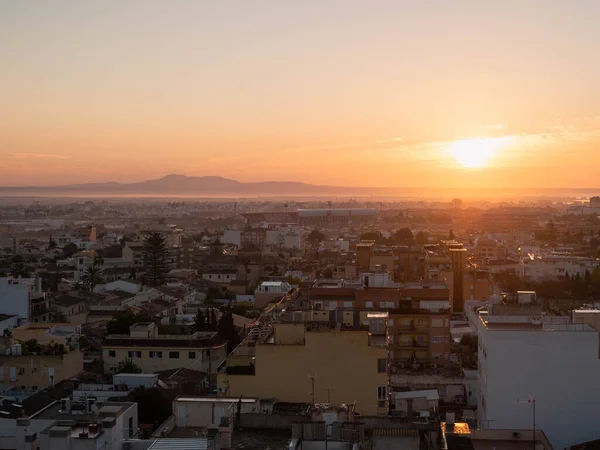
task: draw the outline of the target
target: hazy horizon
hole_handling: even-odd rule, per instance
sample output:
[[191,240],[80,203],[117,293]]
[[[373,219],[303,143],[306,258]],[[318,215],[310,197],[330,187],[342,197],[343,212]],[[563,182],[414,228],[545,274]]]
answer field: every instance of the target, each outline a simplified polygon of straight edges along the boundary
[[592,44],[600,39],[600,1],[582,0],[575,4],[556,0],[485,2],[395,1],[309,0],[291,3],[272,0],[211,2],[142,0],[77,2],[64,0],[42,3],[25,0],[8,0],[0,4],[0,98],[0,169],[2,186],[49,186],[112,181],[130,183],[159,178],[170,173],[198,176],[220,176],[245,182],[292,181],[335,186],[456,189],[594,188],[600,156],[600,61]]

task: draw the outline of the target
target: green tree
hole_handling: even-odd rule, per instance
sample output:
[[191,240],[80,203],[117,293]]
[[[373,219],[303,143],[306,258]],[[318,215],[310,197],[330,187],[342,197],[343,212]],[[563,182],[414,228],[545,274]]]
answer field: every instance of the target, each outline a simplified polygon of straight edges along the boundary
[[394,233],[393,238],[396,244],[401,245],[412,245],[414,241],[414,236],[412,232],[409,228],[401,228]]
[[194,323],[193,327],[194,331],[199,332],[207,331],[206,330],[207,325],[206,321],[206,317],[204,313],[199,309],[194,319]]
[[13,257],[11,266],[10,271],[11,275],[15,278],[20,278],[18,277],[26,278],[30,276],[30,274],[26,265],[23,257],[18,255]]
[[82,278],[83,286],[87,291],[93,292],[95,287],[99,284],[103,283],[104,281],[103,271],[99,265],[95,263],[87,267]]
[[79,249],[77,245],[73,243],[67,243],[63,248],[63,255],[64,259],[69,258],[75,254],[79,251]]
[[215,331],[217,330],[218,322],[215,310],[212,307],[210,310],[210,326],[209,331]]
[[50,235],[49,243],[48,246],[48,250],[51,250],[57,248],[57,244],[53,239],[52,235]]
[[229,304],[225,312],[222,314],[218,324],[217,330],[219,335],[222,339],[227,341],[227,347],[228,353],[232,352],[240,343],[240,339],[237,333],[234,323],[232,315],[232,310],[230,304]]
[[148,313],[144,311],[137,314],[133,314],[130,310],[125,313],[123,313],[116,316],[107,323],[106,333],[107,335],[114,334],[129,334],[130,326],[136,323],[145,322],[153,322],[152,316]]
[[154,232],[145,239],[143,247],[143,253],[146,282],[154,287],[164,283],[168,269],[168,250],[166,240],[162,233]]
[[103,266],[104,264],[104,249],[96,249],[94,255],[94,260],[93,264],[99,266]]
[[333,278],[333,268],[329,266],[323,270],[322,275],[325,278]]
[[319,245],[326,237],[327,236],[320,231],[316,229],[310,232],[307,237],[307,241],[315,251],[315,253],[318,249]]
[[419,231],[415,237],[415,242],[419,245],[421,246],[427,244],[429,238],[427,233],[423,231]]
[[133,360],[129,358],[128,358],[118,363],[117,372],[118,373],[136,374],[142,372],[141,368],[133,362]]

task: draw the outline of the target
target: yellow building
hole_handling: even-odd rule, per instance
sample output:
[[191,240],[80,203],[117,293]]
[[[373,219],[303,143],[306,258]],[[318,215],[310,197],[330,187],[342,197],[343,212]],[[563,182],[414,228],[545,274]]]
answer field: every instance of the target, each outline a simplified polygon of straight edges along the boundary
[[151,373],[180,368],[187,368],[204,372],[216,373],[218,367],[225,359],[227,355],[226,343],[217,338],[216,333],[195,333],[191,335],[158,335],[158,329],[154,323],[138,323],[131,326],[129,335],[110,335],[105,338],[103,346],[104,373],[115,373],[120,362],[130,359],[146,373]]
[[78,349],[70,350],[66,347],[42,346],[33,353],[28,350],[26,346],[18,345],[2,346],[2,356],[0,356],[0,384],[34,390],[40,390],[64,380],[77,376],[83,371],[83,355]]
[[356,412],[368,416],[388,413],[388,349],[385,337],[373,336],[367,331],[347,330],[339,326],[333,329],[327,323],[320,326],[314,323],[307,329],[307,324],[302,323],[279,323],[274,325],[252,344],[246,341],[230,356],[218,376],[219,393],[224,396],[240,397],[275,398],[279,401],[304,403],[321,402],[356,404]]
[[40,344],[44,345],[51,344],[60,344],[74,348],[78,347],[78,343],[80,334],[78,327],[68,323],[30,323],[12,329],[12,336],[16,343],[22,343],[31,340],[35,340]]

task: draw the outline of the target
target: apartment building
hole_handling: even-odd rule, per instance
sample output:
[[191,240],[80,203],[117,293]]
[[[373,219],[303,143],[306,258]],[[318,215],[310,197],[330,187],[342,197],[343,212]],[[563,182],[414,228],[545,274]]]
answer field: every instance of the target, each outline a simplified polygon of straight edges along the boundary
[[299,226],[311,226],[333,228],[347,226],[352,224],[357,225],[366,225],[374,223],[378,216],[378,210],[370,208],[356,208],[344,209],[331,208],[327,209],[299,209],[297,213]]
[[5,314],[18,316],[22,322],[45,322],[51,320],[51,311],[49,305],[50,298],[42,291],[41,278],[14,278],[0,277],[0,311]]
[[295,321],[277,323],[266,330],[254,341],[252,335],[228,357],[226,363],[217,375],[220,395],[235,397],[275,398],[282,402],[311,403],[356,403],[356,411],[363,415],[388,414],[388,351],[384,324],[382,336],[354,327],[333,326],[329,323],[311,323],[309,327],[300,314]]
[[507,255],[507,248],[495,240],[492,239],[481,238],[477,240],[475,251],[475,256],[479,259],[504,259]]
[[362,326],[370,326],[369,314],[379,311],[386,312],[391,358],[399,363],[438,362],[449,359],[451,346],[450,327],[450,313],[449,288],[443,283],[426,282],[397,284],[389,282],[389,274],[368,274],[374,276],[368,286],[381,285],[387,287],[372,287],[364,288],[364,284],[352,285],[336,285],[332,287],[318,287],[311,289],[309,300],[305,305],[309,310],[304,313],[311,315],[309,320],[339,322],[347,325],[358,324]]
[[437,248],[427,251],[425,259],[425,280],[438,281],[446,283],[450,291],[450,298],[453,311],[461,313],[464,309],[464,303],[468,300],[487,300],[493,292],[493,285],[489,271],[480,270],[469,263],[466,249],[462,248],[462,244],[452,241],[443,241],[441,246],[428,246]]
[[52,403],[28,417],[16,419],[16,426],[13,432],[17,450],[37,449],[42,450],[61,450],[66,449],[75,450],[104,449],[123,450],[126,440],[138,438],[138,414],[137,403],[125,402],[97,402],[92,398],[88,398],[82,400],[78,398],[66,398]]
[[144,263],[143,259],[143,242],[139,241],[129,241],[125,243],[122,255],[124,260],[132,264],[133,267],[143,267]]
[[83,371],[83,356],[79,349],[57,344],[36,344],[34,349],[27,345],[17,344],[10,340],[6,340],[0,347],[0,385],[7,387],[18,387],[25,390],[40,390],[64,380],[77,376]]
[[388,331],[390,338],[390,347],[393,352],[393,359],[401,364],[407,365],[412,363],[427,362],[433,364],[449,360],[451,351],[450,318],[449,311],[436,313],[423,310],[415,310],[414,312],[402,313],[390,312],[388,320]]
[[144,373],[149,373],[180,368],[188,368],[209,373],[216,373],[217,368],[226,357],[227,353],[226,343],[222,342],[213,332],[207,333],[195,333],[191,335],[159,335],[157,326],[153,323],[138,323],[131,326],[129,335],[110,335],[105,337],[103,345],[103,357],[105,373],[114,373],[117,369],[120,362],[130,359],[141,368]]
[[425,254],[420,247],[398,246],[392,247],[394,259],[393,271],[394,281],[399,282],[417,282],[423,279]]
[[600,376],[599,339],[600,310],[575,311],[568,315],[555,316],[536,303],[534,293],[523,293],[515,299],[495,297],[487,303],[469,302],[467,312],[469,320],[479,337],[479,367],[478,371],[479,393],[477,413],[478,426],[482,428],[531,430],[535,405],[536,428],[544,431],[554,448],[568,448],[573,445],[600,438],[600,429],[597,425],[596,412],[600,406],[600,392],[597,388],[597,381]]

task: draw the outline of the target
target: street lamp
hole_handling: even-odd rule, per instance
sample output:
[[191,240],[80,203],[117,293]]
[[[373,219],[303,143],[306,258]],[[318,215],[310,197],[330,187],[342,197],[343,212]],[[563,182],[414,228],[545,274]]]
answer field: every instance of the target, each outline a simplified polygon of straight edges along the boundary
[[536,424],[536,412],[535,403],[536,401],[534,397],[530,394],[529,393],[527,400],[521,401],[517,400],[517,404],[523,404],[527,403],[532,405],[532,412],[533,416],[532,421],[532,432],[533,430],[532,438],[533,450],[537,449],[536,448],[536,440],[535,436]]

